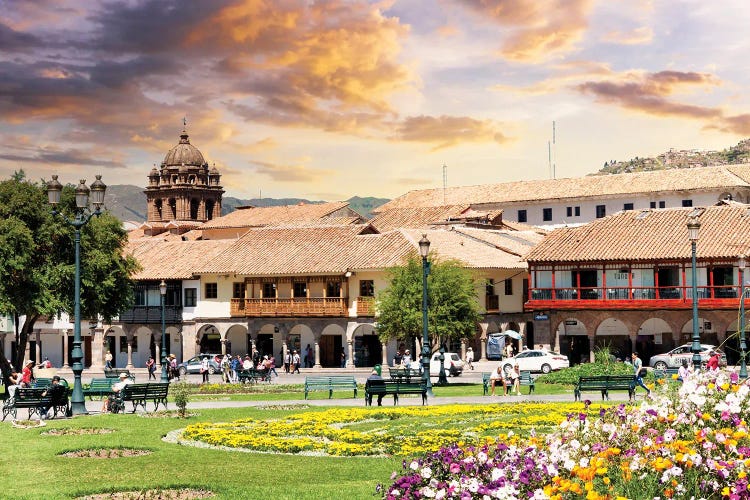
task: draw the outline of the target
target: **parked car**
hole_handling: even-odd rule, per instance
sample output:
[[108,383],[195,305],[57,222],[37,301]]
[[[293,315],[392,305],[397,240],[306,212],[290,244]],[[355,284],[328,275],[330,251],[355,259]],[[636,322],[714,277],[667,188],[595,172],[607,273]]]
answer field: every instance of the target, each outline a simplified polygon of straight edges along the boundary
[[[460,376],[464,368],[464,363],[457,353],[445,352],[444,355],[444,360],[443,364],[446,376]],[[430,361],[430,376],[438,376],[440,369],[440,359],[439,361],[440,352],[435,352]]]
[[177,365],[180,376],[184,376],[186,374],[191,374],[200,373],[201,363],[204,358],[209,358],[209,374],[219,373],[221,371],[219,363],[215,360],[221,355],[206,353],[201,353]]
[[[668,368],[677,368],[681,366],[683,358],[692,366],[693,353],[691,349],[692,344],[688,343],[675,348],[668,352],[661,354],[655,355],[650,358],[649,365],[655,369],[662,370]],[[713,349],[720,353],[720,359],[726,363],[726,355],[713,345],[701,344],[700,356],[701,358],[701,364],[705,364],[710,357],[710,353]]]
[[532,349],[523,351],[512,357],[504,359],[502,363],[503,371],[507,373],[511,371],[514,365],[518,363],[520,371],[541,372],[545,374],[552,372],[551,371],[569,367],[569,361],[567,356],[551,351],[540,349]]

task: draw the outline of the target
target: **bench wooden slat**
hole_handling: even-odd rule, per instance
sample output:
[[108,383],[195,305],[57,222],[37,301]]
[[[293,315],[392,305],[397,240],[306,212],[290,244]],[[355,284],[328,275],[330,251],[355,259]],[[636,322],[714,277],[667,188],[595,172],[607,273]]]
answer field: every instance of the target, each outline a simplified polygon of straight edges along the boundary
[[422,404],[425,405],[427,401],[427,386],[422,381],[416,382],[396,380],[368,380],[365,385],[365,404],[371,406],[372,404],[372,396],[389,395],[394,395],[394,405],[398,404],[398,396],[401,394],[420,394],[422,397]]
[[332,399],[333,389],[353,389],[353,397],[357,398],[357,386],[356,379],[351,376],[305,376],[305,388],[304,386],[305,399],[308,399],[308,392],[318,390],[329,390],[329,399]]
[[602,399],[609,399],[609,390],[627,390],[630,398],[632,399],[634,393],[635,383],[635,377],[632,375],[600,375],[598,376],[581,376],[574,388],[574,397],[577,402],[581,399],[581,391],[589,390],[594,391],[596,390],[601,391]]

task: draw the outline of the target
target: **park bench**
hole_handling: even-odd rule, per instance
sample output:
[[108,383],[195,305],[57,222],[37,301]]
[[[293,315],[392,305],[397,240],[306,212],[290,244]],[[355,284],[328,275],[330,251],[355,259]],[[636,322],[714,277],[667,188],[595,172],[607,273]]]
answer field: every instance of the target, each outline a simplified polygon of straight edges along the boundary
[[91,401],[95,395],[101,399],[112,393],[112,386],[117,383],[117,379],[111,378],[93,378],[90,383],[89,387],[83,390],[84,396],[88,396]]
[[602,399],[609,399],[609,391],[616,390],[627,390],[630,400],[634,396],[635,378],[633,375],[603,375],[601,376],[581,376],[574,388],[574,397],[576,401],[580,401],[582,391],[601,391]]
[[418,394],[422,396],[422,403],[424,406],[427,402],[427,386],[421,380],[417,382],[411,382],[395,380],[367,380],[365,386],[365,400],[366,406],[371,406],[373,396],[386,395],[394,395],[394,405],[398,404],[398,396],[404,394]]
[[659,370],[655,369],[653,372],[655,380],[665,379],[672,380],[673,376],[678,374],[679,368],[675,368],[667,367],[669,368]]
[[125,386],[117,393],[114,399],[114,403],[110,408],[112,412],[117,413],[125,410],[125,402],[130,401],[133,405],[133,414],[139,406],[146,412],[146,403],[151,400],[155,406],[155,411],[161,403],[166,409],[169,383],[140,383],[138,384],[130,384]]
[[115,379],[119,378],[121,373],[125,373],[131,381],[135,381],[135,375],[131,374],[129,370],[125,369],[113,369],[115,368],[109,370],[105,369],[104,374],[106,378],[111,378]]
[[256,383],[262,381],[271,382],[270,370],[258,370],[254,368],[243,370],[238,370],[237,373],[238,382],[243,383]]
[[10,414],[16,419],[18,409],[24,408],[28,409],[28,418],[31,419],[32,415],[39,414],[40,407],[45,406],[49,406],[54,413],[53,418],[59,413],[63,415],[67,415],[69,407],[68,389],[65,385],[65,390],[60,392],[54,401],[51,395],[42,395],[48,389],[44,388],[16,388],[15,397],[7,399],[4,403],[2,411],[3,415],[2,421]]
[[[520,386],[529,386],[529,394],[535,391],[535,383],[530,371],[525,370],[520,372],[520,378],[519,382]],[[490,382],[491,372],[482,372],[483,395],[487,395],[489,391],[490,386]],[[506,387],[511,388],[510,378],[505,378]]]
[[389,376],[390,380],[410,381],[412,379],[421,379],[422,375],[420,370],[410,368],[400,367],[389,368]]
[[355,378],[351,376],[306,376],[304,389],[305,399],[308,399],[308,392],[319,390],[329,390],[329,399],[332,399],[333,389],[353,389],[354,396],[352,397],[357,398],[357,384]]

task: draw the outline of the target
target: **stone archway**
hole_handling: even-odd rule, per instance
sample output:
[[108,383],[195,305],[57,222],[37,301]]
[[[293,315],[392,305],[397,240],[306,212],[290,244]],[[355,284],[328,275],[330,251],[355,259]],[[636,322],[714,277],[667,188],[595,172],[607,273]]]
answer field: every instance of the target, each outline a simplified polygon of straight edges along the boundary
[[382,353],[382,345],[376,333],[375,328],[372,324],[361,324],[356,327],[352,333],[352,351],[354,367],[371,367],[377,364],[383,364]]
[[608,317],[603,320],[596,327],[592,349],[596,351],[600,349],[606,350],[612,356],[617,359],[624,360],[630,355],[631,347],[631,342],[630,331],[628,327],[620,318]]
[[[230,354],[234,355],[246,352],[247,350],[247,336],[248,330],[245,325],[235,324],[229,327],[224,337],[224,339],[226,354]],[[262,353],[266,355],[270,353]]]
[[205,324],[196,332],[196,343],[199,347],[197,352],[207,354],[220,354],[222,345],[221,342],[221,335],[218,328],[212,324]]
[[568,356],[571,365],[574,365],[590,361],[592,351],[589,336],[589,332],[583,321],[579,319],[579,316],[558,316],[558,322],[556,326],[555,333],[559,343],[560,353]]
[[335,324],[329,324],[322,329],[319,345],[318,363],[322,368],[335,367],[342,367],[342,351],[344,354],[344,363],[346,358],[346,331],[341,325]]

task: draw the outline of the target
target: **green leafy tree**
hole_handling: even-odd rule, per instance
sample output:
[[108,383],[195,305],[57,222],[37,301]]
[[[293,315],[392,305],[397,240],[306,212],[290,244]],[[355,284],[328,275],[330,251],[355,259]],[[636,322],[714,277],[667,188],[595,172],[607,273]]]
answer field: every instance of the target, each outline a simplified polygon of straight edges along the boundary
[[[481,315],[476,292],[477,281],[470,270],[464,268],[458,260],[432,260],[430,273],[428,277],[428,325],[431,347],[434,352],[444,340],[473,336],[476,332]],[[377,331],[382,342],[395,338],[409,339],[422,336],[422,262],[419,256],[411,256],[405,264],[388,270],[390,285],[378,295],[377,308]]]
[[[73,227],[52,215],[47,199],[45,182],[29,182],[22,171],[13,175],[11,179],[0,182],[0,302],[0,312],[13,316],[16,332],[16,346],[9,361],[0,350],[0,368],[5,376],[10,371],[10,361],[17,367],[21,366],[29,337],[35,322],[41,317],[67,312],[72,318],[74,307],[75,252]],[[119,221],[108,213],[92,219],[81,231],[81,316],[92,318],[100,315],[108,320],[130,307],[133,294],[133,283],[129,277],[139,266],[133,257],[123,255],[128,236]],[[67,218],[73,218],[75,205],[73,187],[66,186],[58,210]]]

